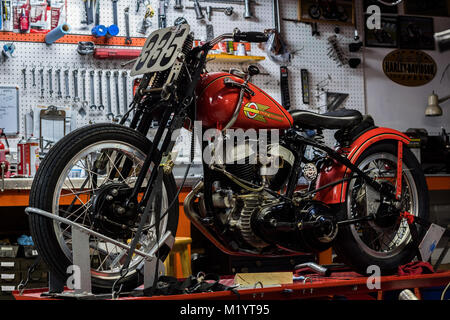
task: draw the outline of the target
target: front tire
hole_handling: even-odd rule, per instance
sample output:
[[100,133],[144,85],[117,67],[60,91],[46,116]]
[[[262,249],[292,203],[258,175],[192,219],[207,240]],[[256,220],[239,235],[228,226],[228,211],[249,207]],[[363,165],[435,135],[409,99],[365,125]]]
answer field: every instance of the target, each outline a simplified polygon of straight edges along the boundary
[[[123,126],[112,124],[97,124],[88,127],[84,127],[72,132],[59,141],[50,151],[41,164],[33,183],[30,194],[30,207],[38,208],[56,214],[67,215],[71,214],[71,218],[87,226],[92,225],[88,211],[93,206],[95,195],[99,190],[115,183],[128,183],[127,187],[132,187],[132,184],[139,172],[139,164],[143,162],[150,149],[152,144],[146,137],[134,130]],[[68,276],[66,272],[68,266],[72,265],[70,230],[60,224],[36,214],[31,214],[29,220],[32,236],[39,253],[50,269],[58,278],[65,280]],[[117,247],[111,246],[91,236],[90,243],[92,286],[94,290],[99,291],[109,290],[121,274],[117,271],[123,262],[125,253]],[[95,175],[95,185],[92,177],[80,179],[89,180],[85,187],[73,187],[73,173],[78,170],[87,174],[93,170],[98,172],[93,165],[99,158],[92,157],[93,151],[98,149],[97,153],[103,155],[108,148],[114,148],[107,158],[121,154],[137,163],[128,176],[124,177],[116,173],[112,180],[108,178],[111,171],[106,170],[103,175]],[[131,290],[142,284],[143,278],[137,269],[143,262],[134,258],[128,274],[119,284],[123,284],[123,290]],[[175,236],[178,223],[178,202],[170,208],[167,215],[161,218],[160,228],[165,231],[169,231]],[[175,198],[177,189],[173,176],[164,175],[163,186],[163,212]],[[147,236],[140,244],[140,249],[149,252],[152,248],[154,236],[151,220],[149,224],[149,228],[146,232]],[[68,196],[76,202],[72,214],[68,208],[64,198]],[[129,243],[132,233],[129,237],[123,236],[116,237],[125,243]],[[114,237],[114,227],[108,235]],[[106,168],[114,168],[110,162]],[[166,258],[168,251],[166,250],[162,259]],[[111,264],[110,270],[105,266]],[[78,217],[84,215],[82,220]],[[83,164],[84,170],[79,163]],[[98,267],[103,259],[102,265]]]
[[[383,274],[393,274],[397,272],[399,267],[413,260],[417,252],[417,248],[411,237],[407,222],[403,218],[402,222],[394,222],[388,227],[378,225],[374,223],[367,222],[340,228],[338,234],[334,248],[339,257],[361,274],[366,274],[369,266],[374,265],[379,266]],[[409,212],[424,219],[428,219],[429,213],[429,205],[428,190],[425,177],[420,165],[413,153],[405,145],[403,154],[402,197],[401,210]],[[364,171],[370,169],[376,175],[377,160],[382,174],[377,178],[384,179],[393,184],[395,180],[392,176],[392,172],[396,170],[397,158],[397,142],[382,142],[369,147],[357,160],[356,165]],[[367,192],[361,179],[357,178],[347,184],[347,202],[343,204],[338,217],[338,221],[365,216],[364,203]],[[419,236],[425,231],[418,226]]]

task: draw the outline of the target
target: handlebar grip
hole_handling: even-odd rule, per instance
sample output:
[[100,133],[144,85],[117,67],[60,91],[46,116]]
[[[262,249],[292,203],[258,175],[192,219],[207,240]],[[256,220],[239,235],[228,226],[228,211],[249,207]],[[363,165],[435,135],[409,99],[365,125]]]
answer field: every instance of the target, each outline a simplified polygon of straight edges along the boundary
[[234,41],[239,42],[243,41],[248,42],[261,43],[266,42],[268,41],[268,37],[265,33],[259,32],[238,32],[233,35],[233,37]]

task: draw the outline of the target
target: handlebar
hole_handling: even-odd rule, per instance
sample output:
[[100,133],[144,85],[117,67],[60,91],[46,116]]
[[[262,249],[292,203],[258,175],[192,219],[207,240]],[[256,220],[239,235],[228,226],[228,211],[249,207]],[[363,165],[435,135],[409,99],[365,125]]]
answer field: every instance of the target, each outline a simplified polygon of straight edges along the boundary
[[231,39],[234,41],[239,42],[243,41],[247,42],[251,42],[260,43],[267,42],[269,37],[266,33],[260,32],[242,32],[238,29],[236,28],[233,33],[229,33],[221,35],[210,41],[209,44],[213,46],[220,42],[224,40]]
[[259,32],[241,32],[237,29],[233,34],[233,40],[237,42],[246,41],[246,42],[263,43],[268,41],[268,37],[265,33]]

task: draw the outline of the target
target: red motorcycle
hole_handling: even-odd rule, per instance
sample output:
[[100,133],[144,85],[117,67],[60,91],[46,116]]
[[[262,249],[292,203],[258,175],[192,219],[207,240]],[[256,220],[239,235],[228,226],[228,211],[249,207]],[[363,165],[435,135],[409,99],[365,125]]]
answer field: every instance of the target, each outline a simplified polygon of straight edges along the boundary
[[[398,266],[411,261],[416,254],[417,247],[407,223],[406,213],[426,219],[428,215],[427,185],[419,163],[408,148],[409,138],[396,130],[376,127],[372,118],[352,110],[342,110],[321,114],[298,110],[287,111],[270,96],[250,82],[260,72],[256,66],[249,67],[247,72],[236,71],[212,73],[206,71],[209,51],[221,41],[228,40],[262,43],[268,40],[267,33],[235,31],[193,48],[193,37],[188,24],[157,30],[150,35],[132,70],[132,75],[142,75],[141,81],[129,110],[119,124],[105,123],[91,125],[72,132],[59,141],[47,154],[34,179],[30,197],[30,206],[70,220],[92,231],[89,240],[92,282],[95,288],[111,288],[115,282],[127,289],[135,288],[143,282],[141,274],[145,252],[164,260],[171,249],[178,224],[179,194],[172,171],[176,157],[173,151],[175,133],[182,127],[193,129],[193,143],[199,136],[203,147],[203,177],[184,200],[185,213],[196,227],[223,252],[234,255],[267,256],[287,256],[322,251],[333,247],[339,256],[361,273],[366,273],[369,265],[378,265],[384,273],[396,272]],[[37,214],[30,214],[32,235],[39,252],[54,275],[62,279],[67,279],[66,269],[72,262],[72,240],[69,224]],[[323,129],[337,130],[335,137],[340,146],[332,149],[323,143]],[[159,124],[151,141],[146,137],[154,121]],[[298,188],[301,177],[308,181],[309,188]],[[227,147],[226,151],[220,150],[221,143]],[[189,163],[183,182],[189,173]],[[253,148],[265,144],[266,148]],[[130,119],[129,127],[123,125]]]

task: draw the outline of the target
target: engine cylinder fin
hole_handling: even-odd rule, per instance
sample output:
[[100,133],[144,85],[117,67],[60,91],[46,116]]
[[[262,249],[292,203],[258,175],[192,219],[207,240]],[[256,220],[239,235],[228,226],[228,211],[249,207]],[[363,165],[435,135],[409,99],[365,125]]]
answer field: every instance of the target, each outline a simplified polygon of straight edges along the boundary
[[246,242],[254,247],[259,249],[267,247],[269,245],[260,238],[256,236],[252,228],[252,217],[255,212],[259,212],[261,206],[264,200],[262,195],[258,194],[250,194],[248,195],[243,195],[239,197],[244,203],[244,205],[242,209],[239,223],[242,237]]

